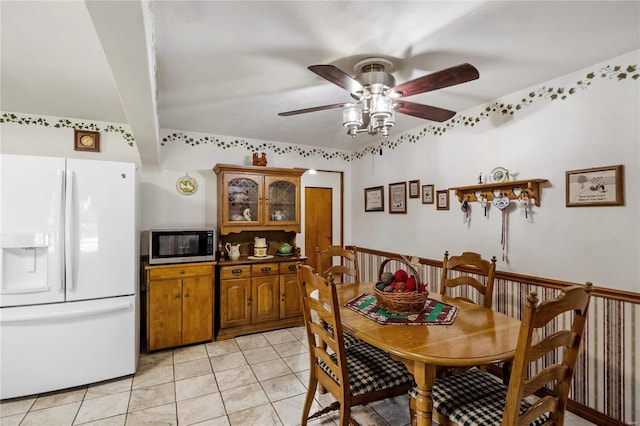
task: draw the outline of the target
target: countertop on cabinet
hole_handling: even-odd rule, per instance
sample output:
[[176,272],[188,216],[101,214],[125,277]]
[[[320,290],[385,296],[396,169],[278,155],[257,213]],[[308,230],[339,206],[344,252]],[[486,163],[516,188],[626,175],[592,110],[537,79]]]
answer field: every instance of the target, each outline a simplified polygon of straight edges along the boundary
[[305,262],[308,258],[305,256],[283,256],[273,255],[273,257],[264,258],[258,259],[251,259],[246,256],[241,256],[238,260],[220,259],[217,262],[218,266],[230,266],[244,264],[252,264],[269,263],[280,262],[278,263],[287,262],[298,262],[296,261]]

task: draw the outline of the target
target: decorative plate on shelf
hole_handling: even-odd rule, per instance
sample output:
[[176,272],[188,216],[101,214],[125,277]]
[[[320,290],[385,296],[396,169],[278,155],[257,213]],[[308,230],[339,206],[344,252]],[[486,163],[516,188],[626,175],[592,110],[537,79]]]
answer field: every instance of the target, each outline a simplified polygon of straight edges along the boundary
[[184,176],[179,178],[176,183],[176,187],[179,193],[186,195],[190,195],[196,192],[198,187],[197,181],[191,177],[187,174]]
[[502,167],[497,167],[492,170],[490,175],[492,180],[492,182],[503,182],[507,180],[508,175],[508,171],[506,168]]

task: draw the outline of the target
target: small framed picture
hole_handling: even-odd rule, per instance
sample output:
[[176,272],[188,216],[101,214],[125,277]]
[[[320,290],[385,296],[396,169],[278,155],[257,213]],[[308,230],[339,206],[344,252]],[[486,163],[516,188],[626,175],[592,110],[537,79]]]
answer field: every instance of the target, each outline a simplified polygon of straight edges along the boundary
[[376,211],[384,211],[384,203],[383,186],[367,188],[364,191],[364,200],[365,212]]
[[406,207],[407,193],[406,195],[407,186],[406,182],[399,182],[397,183],[389,184],[389,213],[407,213]]
[[409,198],[420,198],[420,181],[418,180],[411,180],[413,181],[409,181]]
[[615,165],[613,166],[567,171],[566,174],[566,207],[592,206],[610,206],[623,205],[623,165]]
[[434,186],[433,184],[429,184],[427,185],[422,185],[422,204],[433,204],[434,202]]
[[449,210],[449,191],[450,190],[446,189],[444,190],[440,190],[436,191],[437,206],[437,210]]
[[74,150],[79,151],[88,151],[99,152],[100,148],[100,133],[96,131],[78,130],[74,128]]

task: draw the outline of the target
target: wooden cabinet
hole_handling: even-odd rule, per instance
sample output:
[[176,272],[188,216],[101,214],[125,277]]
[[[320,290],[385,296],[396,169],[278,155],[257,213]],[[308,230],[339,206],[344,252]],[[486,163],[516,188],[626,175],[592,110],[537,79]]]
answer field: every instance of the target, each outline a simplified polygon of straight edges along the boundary
[[251,166],[239,166],[218,164],[213,168],[217,175],[218,207],[218,230],[220,234],[225,235],[231,233],[256,230],[263,231],[275,230],[300,232],[300,177],[304,173],[304,169],[271,168]]
[[296,268],[297,261],[289,262],[273,262],[220,266],[220,328],[217,338],[221,340],[245,334],[302,324],[302,316]]
[[213,339],[213,317],[214,295],[213,289],[214,275],[214,262],[146,266],[146,338],[148,351],[174,347]]

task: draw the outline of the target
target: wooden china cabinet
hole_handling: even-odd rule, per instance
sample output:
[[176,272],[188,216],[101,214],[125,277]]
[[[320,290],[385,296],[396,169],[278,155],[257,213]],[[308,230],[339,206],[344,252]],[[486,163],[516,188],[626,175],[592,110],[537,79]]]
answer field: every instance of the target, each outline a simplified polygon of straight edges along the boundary
[[[217,309],[218,327],[217,339],[222,340],[240,335],[303,324],[296,267],[298,262],[305,262],[306,258],[293,254],[285,256],[278,253],[278,248],[285,242],[295,247],[295,235],[300,232],[300,179],[305,170],[294,169],[228,165],[218,164],[213,168],[217,175],[218,225],[218,238],[219,250],[224,252],[225,243],[240,245],[240,259],[233,260],[223,257],[218,261]],[[254,257],[253,245],[255,236],[268,239],[267,257],[262,258]]]

